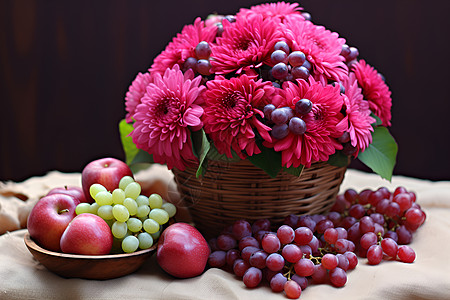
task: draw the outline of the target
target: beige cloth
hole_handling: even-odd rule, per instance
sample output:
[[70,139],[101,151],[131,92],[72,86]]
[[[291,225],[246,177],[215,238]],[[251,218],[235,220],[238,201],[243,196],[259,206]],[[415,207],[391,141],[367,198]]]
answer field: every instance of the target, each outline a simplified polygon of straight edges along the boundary
[[[286,299],[282,293],[273,293],[267,285],[252,289],[245,288],[243,282],[230,273],[217,269],[210,269],[200,276],[189,279],[174,279],[163,272],[156,263],[155,256],[151,257],[136,273],[116,279],[101,281],[77,279],[65,279],[51,273],[34,260],[24,244],[23,239],[26,229],[22,229],[0,235],[0,299],[177,299],[265,299]],[[412,246],[417,255],[415,263],[407,264],[394,261],[383,261],[379,266],[369,266],[365,259],[360,259],[356,269],[348,273],[348,280],[344,288],[335,288],[329,285],[312,285],[302,292],[301,299],[450,299],[450,258],[447,253],[450,248],[450,182],[434,182],[404,177],[395,176],[391,183],[380,179],[377,175],[348,170],[341,189],[354,188],[358,191],[368,187],[388,186],[391,190],[400,185],[417,193],[417,200],[427,214],[427,221],[414,235]],[[1,196],[2,212],[19,220],[19,207],[29,206],[52,187],[67,185],[80,185],[80,174],[64,174],[57,172],[50,172],[47,176],[33,178],[21,183],[4,183],[0,188],[0,192],[7,196]],[[162,188],[169,193],[173,192],[173,184],[171,174],[166,169],[157,168],[148,173],[138,175],[151,186],[153,181],[158,181],[157,188]],[[28,197],[26,201],[16,198],[14,194],[24,199]]]

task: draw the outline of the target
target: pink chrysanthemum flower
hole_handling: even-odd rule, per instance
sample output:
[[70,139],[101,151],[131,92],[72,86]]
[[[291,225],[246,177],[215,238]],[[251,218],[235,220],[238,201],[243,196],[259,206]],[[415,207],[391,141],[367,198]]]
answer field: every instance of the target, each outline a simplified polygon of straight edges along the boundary
[[368,101],[364,100],[361,90],[358,86],[355,75],[351,73],[348,80],[343,82],[345,89],[344,103],[346,108],[346,118],[348,121],[348,130],[350,137],[350,144],[357,149],[353,155],[356,157],[360,151],[364,151],[372,141],[372,136],[373,128],[371,124],[377,121],[369,115],[371,114]]
[[340,87],[329,85],[325,86],[321,83],[317,82],[310,78],[310,83],[303,80],[297,80],[297,84],[286,81],[283,85],[283,90],[274,102],[279,103],[278,107],[290,107],[295,110],[295,104],[301,99],[305,98],[310,100],[313,104],[312,110],[306,116],[299,116],[306,122],[306,132],[300,135],[289,132],[285,138],[277,140],[274,139],[272,143],[264,143],[268,147],[273,147],[275,151],[281,152],[282,156],[282,164],[287,167],[298,167],[302,165],[308,168],[314,162],[323,161],[327,161],[330,155],[335,153],[336,149],[342,149],[342,145],[337,142],[336,138],[342,135],[347,126],[343,120],[343,116],[340,112],[343,105],[343,97],[340,93]]
[[205,27],[204,22],[198,17],[193,24],[186,25],[182,30],[166,47],[164,51],[155,58],[150,70],[151,73],[158,73],[162,75],[167,68],[172,68],[176,63],[182,68],[184,63],[188,57],[195,57],[195,48],[199,42],[204,41],[210,43],[214,41],[217,30],[217,26],[211,26]]
[[145,95],[147,85],[151,82],[151,76],[148,72],[143,74],[141,73],[138,74],[130,86],[125,98],[125,108],[127,112],[126,117],[126,123],[132,123],[133,120],[132,117],[136,109],[136,106],[141,102],[141,98]]
[[224,30],[222,37],[216,38],[217,44],[212,46],[211,62],[212,68],[212,72],[221,75],[227,74],[235,71],[239,74],[248,69],[260,67],[264,62],[270,65],[270,53],[273,49],[274,44],[281,39],[280,23],[278,19],[268,19],[263,21],[262,15],[258,15],[253,18],[237,18],[235,22],[231,23],[226,20],[222,21]]
[[354,71],[359,85],[362,89],[363,94],[365,99],[369,101],[369,105],[374,114],[380,118],[383,126],[390,126],[392,101],[391,96],[391,92],[381,76],[379,74],[373,67],[369,65],[363,60],[360,60],[352,66],[352,71]]
[[256,136],[254,131],[255,129],[264,140],[271,141],[269,132],[271,129],[258,120],[257,116],[263,117],[262,107],[269,102],[269,98],[274,92],[274,88],[270,82],[255,81],[246,75],[242,75],[239,77],[235,77],[228,80],[220,76],[215,80],[207,82],[207,90],[204,95],[205,102],[203,120],[205,132],[210,136],[219,152],[225,154],[229,157],[232,157],[231,148],[242,158],[256,154],[261,152],[257,146],[255,140]]
[[148,84],[146,93],[137,107],[134,116],[135,120],[134,129],[131,134],[133,141],[137,147],[151,153],[155,162],[163,164],[166,163],[169,169],[175,167],[182,170],[198,161],[192,151],[192,146],[189,127],[197,127],[202,125],[201,118],[203,112],[203,108],[197,104],[200,100],[205,87],[199,85],[201,81],[201,76],[194,78],[193,72],[189,69],[184,75],[180,70],[178,65],[174,65],[173,69],[167,69],[163,76],[158,73],[154,74],[153,79],[153,83]]
[[249,18],[259,14],[262,15],[264,19],[269,18],[275,17],[279,17],[282,22],[287,15],[292,15],[296,16],[300,20],[304,20],[304,17],[298,12],[302,10],[298,3],[292,3],[280,2],[276,3],[266,3],[258,5],[253,6],[249,9],[245,8],[241,8],[236,17]]
[[312,75],[317,74],[322,74],[328,79],[339,81],[346,79],[348,75],[348,68],[344,62],[344,57],[340,55],[342,49],[342,45],[345,44],[345,39],[339,37],[337,33],[329,31],[325,27],[316,25],[309,21],[298,22],[298,19],[287,15],[284,22],[285,26],[284,32],[286,40],[292,51],[301,51],[305,54],[307,59],[312,65]]

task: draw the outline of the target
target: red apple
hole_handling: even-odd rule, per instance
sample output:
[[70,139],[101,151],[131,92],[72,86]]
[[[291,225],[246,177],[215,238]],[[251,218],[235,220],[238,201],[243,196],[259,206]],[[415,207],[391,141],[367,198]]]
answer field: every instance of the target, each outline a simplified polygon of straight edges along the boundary
[[44,248],[50,250],[60,252],[60,240],[64,231],[70,222],[76,215],[75,210],[78,203],[78,200],[71,196],[66,194],[52,194],[41,198],[32,209],[28,217],[27,226],[29,233],[32,239]]
[[96,215],[88,213],[84,213],[75,217],[69,224],[61,237],[60,244],[62,252],[67,253],[89,255],[105,255],[110,253],[113,242],[113,236],[110,228],[106,222],[100,217]]
[[210,253],[210,249],[205,239],[199,231],[191,225],[184,223],[175,223],[166,228],[161,235],[158,242],[157,253],[157,261],[161,268],[171,275],[180,278],[188,278],[200,275],[204,271]]
[[93,161],[86,165],[82,172],[82,188],[84,192],[86,199],[88,203],[93,203],[94,201],[91,196],[89,191],[91,184],[98,183],[104,186],[108,191],[112,191],[118,187],[120,179],[125,176],[133,176],[132,172],[126,163],[120,160],[113,158],[107,157],[109,158],[104,158]]
[[57,193],[70,195],[75,198],[79,202],[77,203],[87,202],[86,199],[85,195],[82,188],[77,186],[65,186],[63,187],[57,187],[50,190],[47,195],[55,194]]

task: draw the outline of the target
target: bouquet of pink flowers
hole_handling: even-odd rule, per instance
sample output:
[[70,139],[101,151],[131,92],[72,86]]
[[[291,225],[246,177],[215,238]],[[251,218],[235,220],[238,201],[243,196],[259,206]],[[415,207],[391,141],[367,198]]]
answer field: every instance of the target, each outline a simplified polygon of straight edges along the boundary
[[280,2],[253,6],[248,9],[242,9],[235,15],[210,15],[206,20],[196,19],[193,24],[187,25],[180,32],[154,60],[147,72],[137,74],[125,97],[126,117],[120,124],[121,135],[128,163],[147,161],[165,164],[171,169],[198,168],[197,175],[205,171],[209,160],[223,160],[232,161],[247,159],[274,177],[282,169],[297,175],[317,161],[340,166],[347,165],[350,158],[357,158],[383,177],[390,180],[396,159],[397,145],[387,129],[391,124],[391,93],[382,76],[359,56],[357,48],[349,46],[344,38],[322,26],[315,25],[297,4]]

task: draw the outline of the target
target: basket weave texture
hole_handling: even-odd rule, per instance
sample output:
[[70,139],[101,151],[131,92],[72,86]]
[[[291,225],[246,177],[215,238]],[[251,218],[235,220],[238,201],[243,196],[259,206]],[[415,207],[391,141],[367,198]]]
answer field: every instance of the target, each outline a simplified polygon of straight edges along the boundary
[[235,163],[209,161],[207,172],[200,178],[196,178],[196,169],[187,169],[183,171],[173,169],[174,177],[179,191],[188,208],[195,226],[205,235],[209,237],[216,236],[228,225],[239,219],[246,219],[252,221],[263,218],[269,218],[273,223],[280,222],[290,214],[314,214],[323,213],[329,210],[333,204],[345,174],[347,167],[337,167],[324,163],[315,163],[309,168],[305,168],[299,178],[283,171],[273,179],[246,159]]

